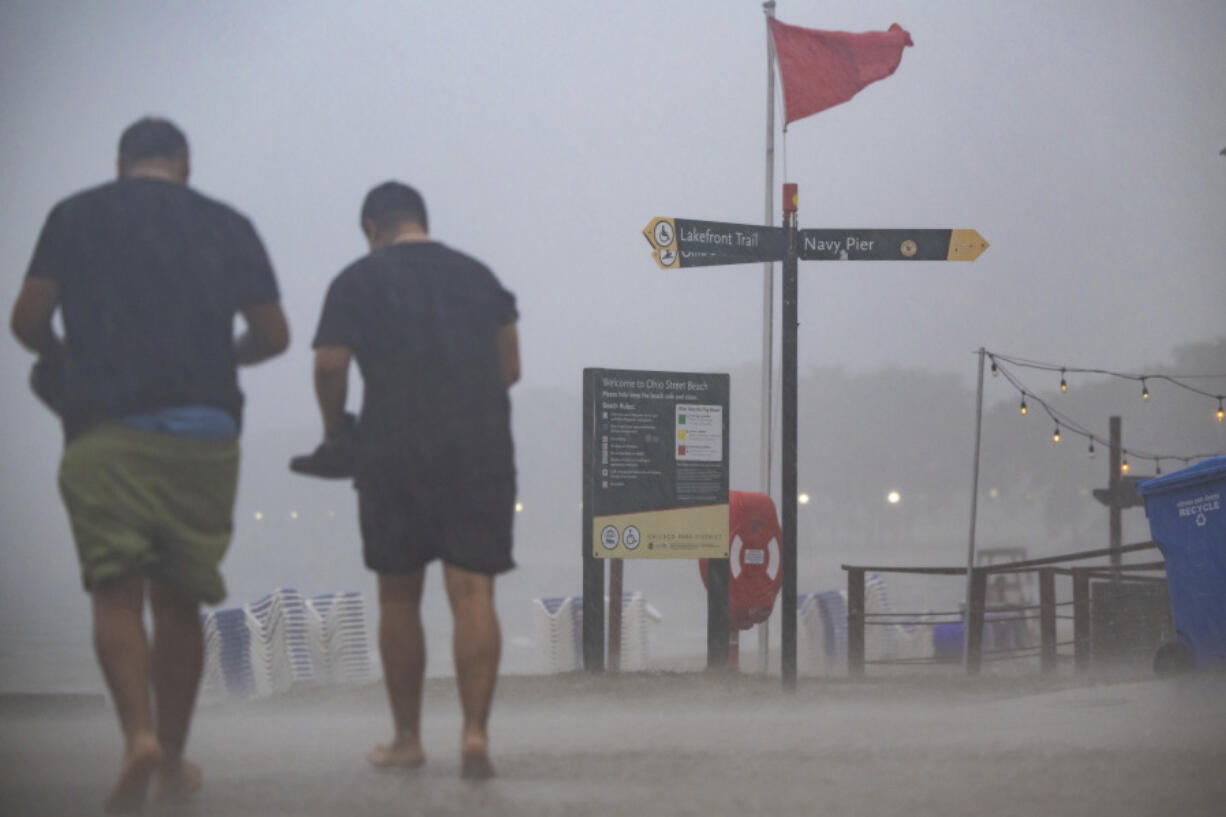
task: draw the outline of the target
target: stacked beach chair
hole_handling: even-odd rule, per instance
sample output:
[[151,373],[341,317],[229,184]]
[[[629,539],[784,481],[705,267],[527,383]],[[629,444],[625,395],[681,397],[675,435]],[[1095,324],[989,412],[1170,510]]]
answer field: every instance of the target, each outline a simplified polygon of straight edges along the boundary
[[306,602],[307,618],[310,635],[311,653],[317,681],[321,683],[360,683],[372,680],[370,649],[366,628],[364,604],[360,592],[343,592],[310,597]]
[[[621,671],[644,671],[648,669],[649,657],[648,637],[649,633],[649,622],[658,622],[662,620],[660,613],[646,601],[641,592],[623,593],[622,604],[622,634],[620,667]],[[606,598],[606,617],[609,602]]]
[[366,630],[363,600],[359,593],[334,593],[307,599],[294,589],[278,589],[253,603],[237,608],[214,611],[204,615],[205,663],[200,697],[207,702],[229,697],[250,698],[271,696],[300,684],[360,682],[371,680],[370,648]]
[[[558,673],[576,670],[582,668],[582,596],[564,596],[533,599],[533,634],[539,649],[541,672]],[[663,620],[658,610],[647,601],[641,592],[626,592],[622,598],[621,671],[640,671],[648,669],[649,655],[649,623]],[[605,601],[605,621],[608,622],[608,597]]]
[[203,617],[205,661],[200,696],[205,701],[228,697],[251,697],[256,693],[251,656],[251,635],[243,608],[213,611]]
[[308,634],[306,608],[301,594],[293,589],[279,589],[243,608],[251,634],[251,656],[256,697],[264,697],[285,691],[295,684],[312,681],[315,677]]
[[[845,668],[847,655],[847,599],[845,590],[831,590],[826,592],[805,594],[798,598],[798,614],[802,636],[798,641],[799,667],[811,672],[826,672]],[[893,612],[884,576],[878,573],[867,573],[865,577],[865,612],[868,617],[865,629],[865,658],[871,661],[927,657],[931,652],[925,629],[917,625],[894,624],[873,616]]]
[[582,598],[578,596],[559,596],[532,599],[533,638],[539,648],[540,670],[547,674],[561,673],[580,669],[582,662]]
[[847,609],[845,591],[832,590],[818,593],[808,593],[798,597],[798,614],[801,636],[798,640],[798,666],[807,672],[827,672],[845,668],[847,653]]

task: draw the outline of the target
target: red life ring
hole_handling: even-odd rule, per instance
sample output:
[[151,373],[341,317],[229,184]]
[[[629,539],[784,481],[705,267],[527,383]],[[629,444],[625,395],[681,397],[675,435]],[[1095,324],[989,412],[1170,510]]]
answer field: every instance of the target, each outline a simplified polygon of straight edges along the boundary
[[[774,503],[768,495],[756,492],[730,491],[729,496],[729,616],[731,629],[744,630],[769,618],[782,583],[781,557],[781,528]],[[705,586],[707,579],[707,559],[699,561],[700,573]]]

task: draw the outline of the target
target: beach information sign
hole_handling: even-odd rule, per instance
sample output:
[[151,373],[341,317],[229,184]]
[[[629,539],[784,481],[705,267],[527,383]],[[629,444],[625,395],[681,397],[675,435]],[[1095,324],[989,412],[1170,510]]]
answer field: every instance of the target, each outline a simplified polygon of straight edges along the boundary
[[596,558],[728,558],[729,428],[729,375],[605,369],[584,369],[586,422],[585,483],[588,487],[584,510],[591,524],[591,555]]

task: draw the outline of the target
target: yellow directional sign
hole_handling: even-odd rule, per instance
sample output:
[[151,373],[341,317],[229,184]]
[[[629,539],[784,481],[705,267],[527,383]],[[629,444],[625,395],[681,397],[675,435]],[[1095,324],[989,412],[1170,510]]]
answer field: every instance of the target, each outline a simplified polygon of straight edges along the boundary
[[653,248],[653,258],[662,269],[672,269],[680,266],[680,255],[677,249],[675,222],[672,218],[654,217],[644,229],[643,233]]
[[951,233],[947,260],[973,260],[979,257],[990,245],[975,229],[952,229]]

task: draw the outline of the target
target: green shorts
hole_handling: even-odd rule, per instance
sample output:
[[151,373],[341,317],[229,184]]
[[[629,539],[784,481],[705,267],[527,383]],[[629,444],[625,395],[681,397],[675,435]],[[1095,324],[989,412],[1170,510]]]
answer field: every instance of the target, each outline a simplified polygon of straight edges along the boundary
[[66,505],[81,566],[83,584],[88,591],[100,583],[138,571],[156,580],[178,588],[207,603],[216,604],[226,597],[225,585],[218,568],[232,536],[239,456],[237,439],[203,439],[135,429],[109,423],[92,429],[71,441],[64,450],[59,473],[60,492]]

